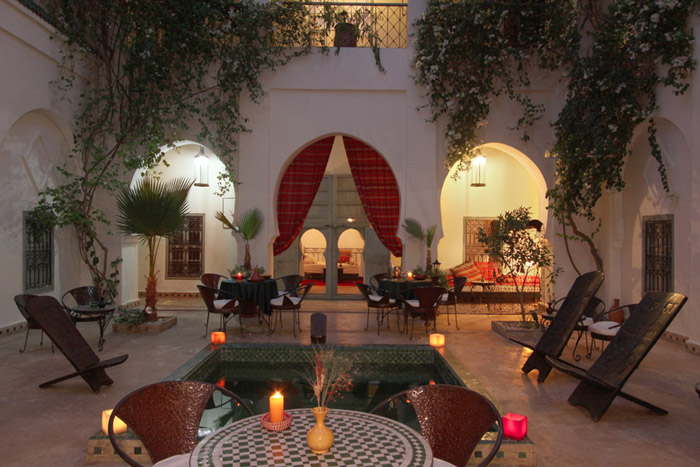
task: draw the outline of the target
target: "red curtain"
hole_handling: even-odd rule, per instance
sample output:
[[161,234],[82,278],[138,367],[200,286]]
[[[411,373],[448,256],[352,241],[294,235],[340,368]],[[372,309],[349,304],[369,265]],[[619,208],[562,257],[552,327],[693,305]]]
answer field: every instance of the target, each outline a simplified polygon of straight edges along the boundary
[[400,208],[399,191],[392,171],[384,159],[374,150],[365,144],[348,136],[343,136],[344,144],[354,181],[364,208],[370,222],[384,246],[394,255],[398,257],[402,256],[402,242],[396,235],[399,220]]
[[335,136],[330,136],[314,143],[307,147],[295,158],[286,171],[282,179],[277,200],[277,218],[279,230],[279,237],[275,240],[273,250],[275,255],[282,253],[292,244],[302,228],[306,217],[323,177]]

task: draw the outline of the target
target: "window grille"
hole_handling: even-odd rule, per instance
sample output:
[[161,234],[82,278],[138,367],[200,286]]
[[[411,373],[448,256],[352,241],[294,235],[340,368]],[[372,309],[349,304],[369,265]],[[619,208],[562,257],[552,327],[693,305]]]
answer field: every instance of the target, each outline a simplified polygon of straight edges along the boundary
[[40,226],[34,224],[30,222],[26,212],[23,219],[24,229],[24,290],[29,291],[50,290],[53,286],[53,228]]
[[644,233],[644,262],[643,275],[644,293],[653,291],[666,292],[673,292],[673,216],[663,216],[659,217],[643,217]]
[[464,217],[464,260],[483,261],[488,261],[488,255],[485,254],[485,246],[478,241],[478,233],[480,228],[485,230],[489,234],[491,233],[492,223],[495,219],[493,218],[480,218]]
[[199,278],[204,271],[203,264],[204,214],[188,215],[184,229],[171,236],[168,240],[168,252],[167,271],[166,278],[171,279],[183,278],[181,279]]

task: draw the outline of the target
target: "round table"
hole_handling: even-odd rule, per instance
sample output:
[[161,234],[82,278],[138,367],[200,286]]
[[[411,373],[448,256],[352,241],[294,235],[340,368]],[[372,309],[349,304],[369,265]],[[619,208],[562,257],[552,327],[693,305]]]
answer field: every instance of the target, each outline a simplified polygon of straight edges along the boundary
[[240,300],[246,300],[254,303],[264,312],[269,315],[272,311],[270,303],[270,300],[278,296],[277,282],[273,279],[266,279],[261,281],[237,280],[230,280],[226,279],[221,281],[220,288],[223,291]]
[[406,299],[416,299],[412,292],[412,289],[423,287],[427,287],[432,285],[432,281],[427,279],[425,280],[390,279],[389,279],[381,279],[379,282],[379,288],[386,291],[394,298],[398,301],[401,294]]
[[209,466],[221,467],[282,465],[295,467],[310,466],[384,466],[388,467],[431,466],[433,461],[432,449],[421,435],[407,426],[395,420],[363,412],[337,409],[331,409],[324,422],[334,433],[334,443],[329,452],[323,455],[312,454],[306,442],[306,433],[316,422],[309,408],[287,410],[292,416],[292,424],[290,428],[281,432],[271,432],[262,427],[259,415],[237,421],[212,433],[201,441],[194,450],[190,459],[190,467]]

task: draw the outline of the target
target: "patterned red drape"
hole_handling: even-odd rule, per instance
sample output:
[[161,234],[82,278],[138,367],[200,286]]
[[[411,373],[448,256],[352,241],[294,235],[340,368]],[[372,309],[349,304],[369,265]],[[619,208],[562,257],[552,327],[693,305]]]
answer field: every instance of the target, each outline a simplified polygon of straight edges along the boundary
[[274,244],[274,256],[284,252],[293,242],[303,227],[304,222],[323,177],[335,136],[330,136],[314,143],[307,147],[295,158],[286,171],[282,179],[277,200],[277,216],[279,231],[279,235]]
[[374,150],[365,144],[348,136],[343,136],[344,144],[354,181],[365,211],[380,240],[391,253],[398,257],[402,256],[402,242],[396,235],[399,220],[400,208],[398,187],[392,171],[384,159]]

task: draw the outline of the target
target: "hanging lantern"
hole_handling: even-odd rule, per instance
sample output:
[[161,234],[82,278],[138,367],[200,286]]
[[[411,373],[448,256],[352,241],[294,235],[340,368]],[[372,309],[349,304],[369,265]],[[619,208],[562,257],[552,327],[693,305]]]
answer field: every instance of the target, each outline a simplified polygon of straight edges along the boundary
[[200,150],[198,154],[194,157],[194,180],[195,178],[194,186],[201,187],[208,187],[208,163],[209,161],[207,156],[204,151],[204,147],[200,145]]
[[486,160],[484,156],[480,155],[474,158],[471,162],[471,166],[470,170],[471,174],[471,187],[483,187],[486,185],[485,178]]

